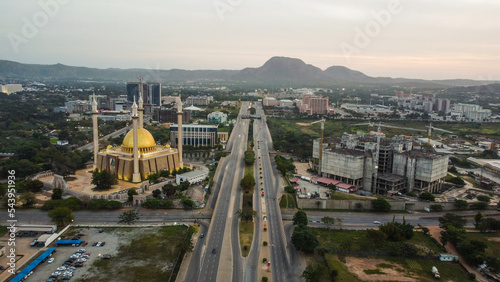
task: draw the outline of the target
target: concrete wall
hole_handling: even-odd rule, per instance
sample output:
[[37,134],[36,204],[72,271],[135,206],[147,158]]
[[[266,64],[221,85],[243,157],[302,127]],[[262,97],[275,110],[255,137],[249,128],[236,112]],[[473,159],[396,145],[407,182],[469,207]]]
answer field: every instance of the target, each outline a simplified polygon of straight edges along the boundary
[[363,173],[364,163],[365,156],[356,156],[336,153],[336,152],[327,151],[323,153],[324,157],[322,163],[322,171],[330,174],[344,177],[352,179],[359,179],[363,177]]
[[[370,200],[332,200],[310,199],[297,199],[298,207],[302,209],[355,209],[356,203],[361,203],[363,209],[367,210],[371,210],[372,206]],[[391,205],[391,210],[423,211],[426,208],[430,208],[431,205],[435,204],[439,204],[443,206],[443,211],[451,211],[456,210],[453,202],[415,202],[393,201],[388,201]],[[489,205],[487,210],[495,210],[497,206],[493,205]]]
[[416,179],[428,182],[432,182],[442,178],[446,177],[447,173],[448,165],[448,156],[436,156],[433,158],[425,158],[425,157],[417,159],[417,165],[416,169],[415,178]]
[[[370,210],[371,208],[371,200],[332,200],[310,199],[298,199],[297,202],[299,208],[304,209],[317,209],[318,207],[317,201],[320,202],[319,209],[355,209],[356,203],[361,203],[363,209]],[[395,201],[391,201],[390,203],[392,207],[391,210],[405,210],[405,202]]]

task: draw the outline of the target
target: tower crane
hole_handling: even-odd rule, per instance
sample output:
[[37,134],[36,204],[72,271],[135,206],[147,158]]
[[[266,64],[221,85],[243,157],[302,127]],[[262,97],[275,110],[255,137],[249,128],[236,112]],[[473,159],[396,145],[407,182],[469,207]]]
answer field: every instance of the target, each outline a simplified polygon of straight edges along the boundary
[[320,176],[321,176],[322,160],[322,151],[324,134],[324,130],[325,118],[321,118],[323,119],[313,122],[310,123],[311,125],[316,123],[321,122],[321,133],[319,151],[319,158],[318,171]]
[[378,125],[374,123],[370,122],[367,123],[353,124],[355,126],[368,125],[369,127],[373,127],[378,126],[377,135],[377,143],[375,155],[375,168],[373,181],[375,190],[377,186],[378,168],[379,155],[380,149],[380,145],[381,127],[393,128],[400,129],[415,131],[425,132],[425,130],[412,128],[402,127],[395,126],[382,124],[382,122],[379,122]]
[[431,138],[432,130],[436,130],[448,133],[453,133],[453,132],[446,130],[442,129],[432,126],[432,123],[430,123],[429,126],[425,126],[428,127],[428,146],[430,146],[430,142]]

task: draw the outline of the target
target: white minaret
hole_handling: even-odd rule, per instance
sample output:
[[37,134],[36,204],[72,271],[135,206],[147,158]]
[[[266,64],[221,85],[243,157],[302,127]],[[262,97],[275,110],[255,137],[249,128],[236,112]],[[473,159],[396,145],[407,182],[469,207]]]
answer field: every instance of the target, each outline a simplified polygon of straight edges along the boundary
[[139,128],[143,128],[143,116],[144,112],[143,99],[143,91],[142,93],[143,88],[142,79],[139,85],[139,102],[138,100],[139,106],[138,110],[139,112]]
[[181,96],[179,94],[179,99],[177,105],[177,109],[178,109],[177,113],[178,119],[178,141],[177,145],[179,162],[180,167],[183,167],[182,151],[183,141],[182,121],[183,117],[182,106]]
[[139,171],[138,148],[138,121],[137,104],[135,103],[135,99],[134,97],[134,102],[132,108],[133,131],[133,169],[132,182],[136,183],[141,181],[141,179]]
[[95,97],[95,92],[93,96],[92,107],[92,111],[93,131],[93,143],[94,157],[94,161],[93,169],[94,171],[97,167],[98,151],[99,146],[98,145],[99,136],[98,135],[98,125],[97,114],[98,116],[97,103]]

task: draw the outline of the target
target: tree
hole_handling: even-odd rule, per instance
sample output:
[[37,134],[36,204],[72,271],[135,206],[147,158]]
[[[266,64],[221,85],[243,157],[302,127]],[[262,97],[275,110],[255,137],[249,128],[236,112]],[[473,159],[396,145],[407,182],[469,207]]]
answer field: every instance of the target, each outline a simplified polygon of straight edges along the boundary
[[52,192],[51,199],[53,200],[57,200],[62,199],[63,190],[60,188],[54,188]]
[[133,224],[138,220],[140,219],[140,217],[139,213],[132,210],[127,210],[129,211],[124,211],[119,217],[119,222],[117,223]]
[[285,192],[293,194],[291,193],[295,193],[295,188],[293,186],[289,185],[288,185],[284,187]]
[[373,210],[381,212],[387,212],[391,210],[391,206],[388,201],[384,199],[385,198],[379,196],[378,198],[371,201]]
[[240,186],[244,189],[246,193],[249,193],[250,189],[254,187],[256,183],[255,180],[254,176],[249,174],[246,174],[242,179],[240,182]]
[[98,190],[106,190],[110,189],[112,185],[116,185],[118,182],[117,178],[115,174],[107,170],[102,170],[100,173],[97,168],[93,173],[92,178],[92,184],[96,185],[95,189]]
[[160,197],[162,193],[160,189],[155,189],[154,191],[153,189],[152,195],[154,198],[158,198]]
[[302,210],[298,210],[293,217],[293,225],[302,225],[307,226],[308,222],[307,214]]
[[52,222],[56,223],[59,226],[63,226],[68,224],[74,220],[74,216],[69,208],[65,207],[58,207],[48,212],[48,216],[51,218]]
[[244,161],[245,165],[250,166],[254,164],[255,160],[255,155],[253,151],[249,150],[247,150],[246,152],[245,150]]
[[20,201],[23,202],[22,206],[28,208],[33,206],[36,202],[36,197],[34,193],[29,191],[25,191],[27,192],[23,192],[20,196]]
[[181,203],[185,210],[192,210],[194,207],[194,202],[191,200],[186,198],[181,200]]
[[330,225],[334,225],[335,223],[335,218],[327,216],[324,217],[320,220],[327,225],[327,228],[330,228]]
[[366,235],[367,239],[371,241],[376,245],[382,246],[385,242],[387,238],[387,237],[383,231],[372,229],[368,229],[366,233]]
[[175,195],[176,191],[177,191],[174,185],[170,183],[167,184],[162,187],[162,190],[164,194],[165,194],[167,198],[169,198],[174,195]]
[[491,200],[491,198],[485,195],[478,195],[477,198],[477,200],[482,202],[489,203]]
[[466,209],[468,206],[469,205],[467,201],[463,200],[455,199],[454,205],[457,209],[462,210]]
[[313,235],[307,226],[304,225],[300,225],[296,227],[295,228],[292,235],[291,240],[293,244],[298,251],[302,251],[305,253],[312,253],[319,243],[315,236]]
[[318,263],[312,263],[307,265],[302,274],[301,277],[305,279],[306,282],[309,282],[324,281],[328,279],[328,271],[327,267],[322,264]]
[[181,189],[181,191],[185,191],[189,188],[190,184],[190,182],[186,180],[180,183]]
[[478,228],[478,226],[481,221],[483,218],[483,214],[481,212],[477,212],[475,216],[474,215],[475,224],[474,224],[476,228],[477,230]]
[[424,192],[420,194],[419,198],[422,200],[431,201],[435,201],[435,196],[428,192]]
[[438,218],[438,220],[440,223],[440,227],[443,228],[444,228],[445,224],[448,223],[459,229],[461,229],[465,226],[467,221],[461,216],[453,213],[447,213],[442,217]]
[[443,205],[437,204],[434,204],[430,205],[430,210],[433,211],[442,211],[443,209]]
[[328,188],[330,193],[333,194],[335,193],[337,189],[336,186],[331,183],[327,185]]
[[458,177],[453,177],[448,180],[447,181],[454,184],[459,185],[463,185],[461,186],[465,185],[465,181],[461,178],[457,176]]
[[132,202],[133,201],[133,197],[134,195],[138,195],[138,191],[137,193],[136,189],[130,188],[127,192],[128,198],[128,202]]
[[32,180],[29,178],[28,178],[22,182],[20,186],[25,191],[36,193],[40,192],[44,185],[40,180]]

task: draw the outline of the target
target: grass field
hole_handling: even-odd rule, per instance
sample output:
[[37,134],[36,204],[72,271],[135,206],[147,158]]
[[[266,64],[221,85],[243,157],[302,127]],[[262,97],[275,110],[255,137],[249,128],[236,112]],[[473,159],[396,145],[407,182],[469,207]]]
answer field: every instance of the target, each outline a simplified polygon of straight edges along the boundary
[[280,201],[280,208],[287,208],[296,209],[296,207],[295,200],[293,195],[287,193],[283,195]]
[[50,138],[50,142],[53,144],[56,144],[58,140],[58,138]]
[[[311,230],[320,243],[320,247],[327,249],[329,249],[363,251],[385,251],[382,246],[375,244],[366,238],[366,230],[346,230],[315,228],[311,228]],[[414,232],[414,237],[406,242],[414,244],[422,250],[430,250],[437,254],[442,252],[441,248],[432,241],[421,232]],[[339,228],[335,224],[334,227]]]
[[438,260],[426,259],[415,259],[395,257],[382,257],[386,260],[392,262],[402,265],[405,270],[406,274],[410,277],[418,278],[419,281],[433,281],[435,280],[431,272],[432,266],[435,266],[438,270],[441,276],[441,280],[446,281],[462,282],[470,281],[464,268],[457,262],[442,262]]
[[355,275],[349,272],[348,268],[340,261],[339,260],[337,255],[336,254],[332,254],[326,253],[325,256],[327,263],[330,268],[330,269],[334,269],[337,270],[338,274],[336,281],[354,281],[352,282],[362,281]]
[[486,255],[498,256],[500,253],[500,239],[499,241],[500,235],[497,233],[486,233],[471,232],[467,233],[467,239],[471,240],[475,240],[483,242],[487,245],[487,247],[486,252],[485,250]]
[[[195,231],[183,226],[171,226],[144,230],[129,242],[124,242],[118,248],[118,252],[112,259],[106,260],[96,260],[93,264],[89,272],[93,276],[80,281],[122,281],[126,282],[143,281],[167,281],[171,275],[174,279],[178,270],[177,261],[181,253],[182,246],[186,239],[190,240],[191,233]],[[106,232],[115,232],[112,230],[106,230]]]
[[[250,250],[252,243],[254,231],[254,223],[251,221],[245,221],[241,220],[240,222],[239,229],[239,235],[241,251],[243,257],[247,257],[250,251]],[[247,246],[247,248],[245,251],[245,246]]]

